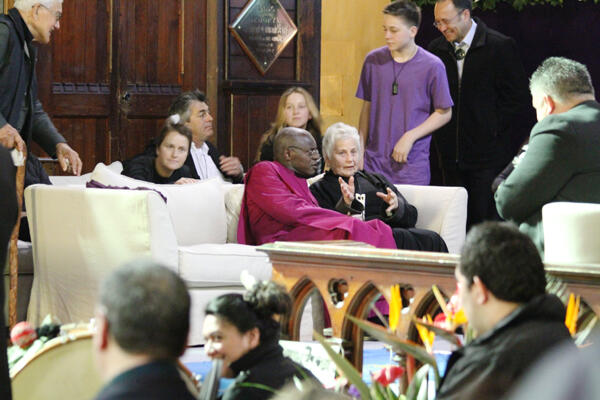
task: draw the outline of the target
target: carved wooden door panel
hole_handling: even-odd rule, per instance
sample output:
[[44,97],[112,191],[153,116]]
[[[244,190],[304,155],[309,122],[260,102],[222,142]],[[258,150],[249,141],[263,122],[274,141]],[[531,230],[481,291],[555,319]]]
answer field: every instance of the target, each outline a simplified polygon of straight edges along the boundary
[[206,17],[206,5],[205,1],[173,0],[70,0],[63,3],[63,16],[60,30],[54,32],[50,46],[41,46],[38,65],[40,98],[59,130],[79,153],[84,163],[84,172],[90,171],[96,163],[127,159],[141,151],[152,137],[157,135],[172,100],[181,91],[195,88],[206,89],[206,30],[204,22]]

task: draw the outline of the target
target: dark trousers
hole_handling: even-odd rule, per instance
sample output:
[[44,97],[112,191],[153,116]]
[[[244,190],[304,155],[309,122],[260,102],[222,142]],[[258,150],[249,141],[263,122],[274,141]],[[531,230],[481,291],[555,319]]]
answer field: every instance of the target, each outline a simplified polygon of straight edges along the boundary
[[[4,269],[10,237],[17,218],[18,209],[16,193],[15,177],[16,169],[13,164],[9,151],[0,145],[0,266]],[[4,307],[4,282],[1,282],[0,287],[0,391],[0,399],[11,399],[11,390],[7,359],[7,333],[5,324]]]
[[469,170],[463,170],[454,165],[449,166],[445,164],[440,177],[442,181],[435,184],[441,184],[444,186],[462,186],[467,190],[468,194],[467,225],[467,230],[472,226],[481,222],[491,220],[501,220],[497,212],[491,187],[496,176],[501,172],[502,168],[496,168]]

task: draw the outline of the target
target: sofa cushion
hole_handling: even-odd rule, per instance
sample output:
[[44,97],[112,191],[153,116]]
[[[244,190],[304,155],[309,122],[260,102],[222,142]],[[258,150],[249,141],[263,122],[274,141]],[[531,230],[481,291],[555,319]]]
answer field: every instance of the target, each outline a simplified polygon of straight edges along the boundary
[[206,243],[214,243],[221,244],[226,242],[227,232],[223,190],[219,179],[204,180],[194,184],[180,185],[160,185],[134,179],[116,173],[103,164],[98,164],[92,173],[90,178],[105,185],[122,186],[133,188],[144,187],[154,189],[162,193],[167,199],[167,207],[170,213],[178,245],[183,246]]
[[233,185],[224,186],[225,192],[224,199],[225,197],[225,204],[227,223],[227,243],[237,243],[237,229],[239,221],[239,218],[244,191],[244,184],[235,184]]
[[253,246],[230,243],[218,245],[207,244],[179,247],[179,274],[186,282],[189,288],[214,287],[221,286],[240,286],[240,274],[244,269],[259,280],[268,280],[271,276],[272,265],[266,253],[260,252]]
[[[50,181],[53,185],[64,186],[84,186],[90,179],[92,173],[88,173],[83,175],[77,176],[67,176],[59,175],[49,176]],[[105,167],[112,171],[116,173],[120,173],[123,169],[121,161],[115,161],[109,165]]]

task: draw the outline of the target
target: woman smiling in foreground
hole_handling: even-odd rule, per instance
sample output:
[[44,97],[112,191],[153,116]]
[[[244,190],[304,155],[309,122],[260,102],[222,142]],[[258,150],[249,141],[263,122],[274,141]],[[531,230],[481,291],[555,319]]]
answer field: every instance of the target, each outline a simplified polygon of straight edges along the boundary
[[336,123],[328,128],[323,139],[323,155],[330,168],[320,180],[311,185],[310,189],[321,207],[356,216],[365,220],[380,219],[391,227],[397,248],[402,249],[443,252],[448,252],[445,242],[436,232],[415,228],[418,214],[416,208],[408,203],[392,183],[381,175],[369,173],[359,169],[360,156],[362,152],[360,145],[360,139],[357,129],[343,123]]

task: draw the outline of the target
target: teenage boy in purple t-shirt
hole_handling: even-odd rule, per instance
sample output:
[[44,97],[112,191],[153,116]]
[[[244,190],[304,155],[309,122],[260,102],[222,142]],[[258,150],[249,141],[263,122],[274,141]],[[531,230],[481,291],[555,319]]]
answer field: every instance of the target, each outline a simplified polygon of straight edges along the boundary
[[429,158],[430,134],[450,121],[453,103],[450,94],[444,65],[440,59],[417,45],[414,40],[421,20],[420,8],[412,1],[400,0],[389,4],[383,11],[383,26],[387,45],[370,52],[365,59],[356,96],[364,101],[360,115],[359,128],[364,150],[364,169],[370,172],[381,173],[393,183],[428,185],[430,181]]

